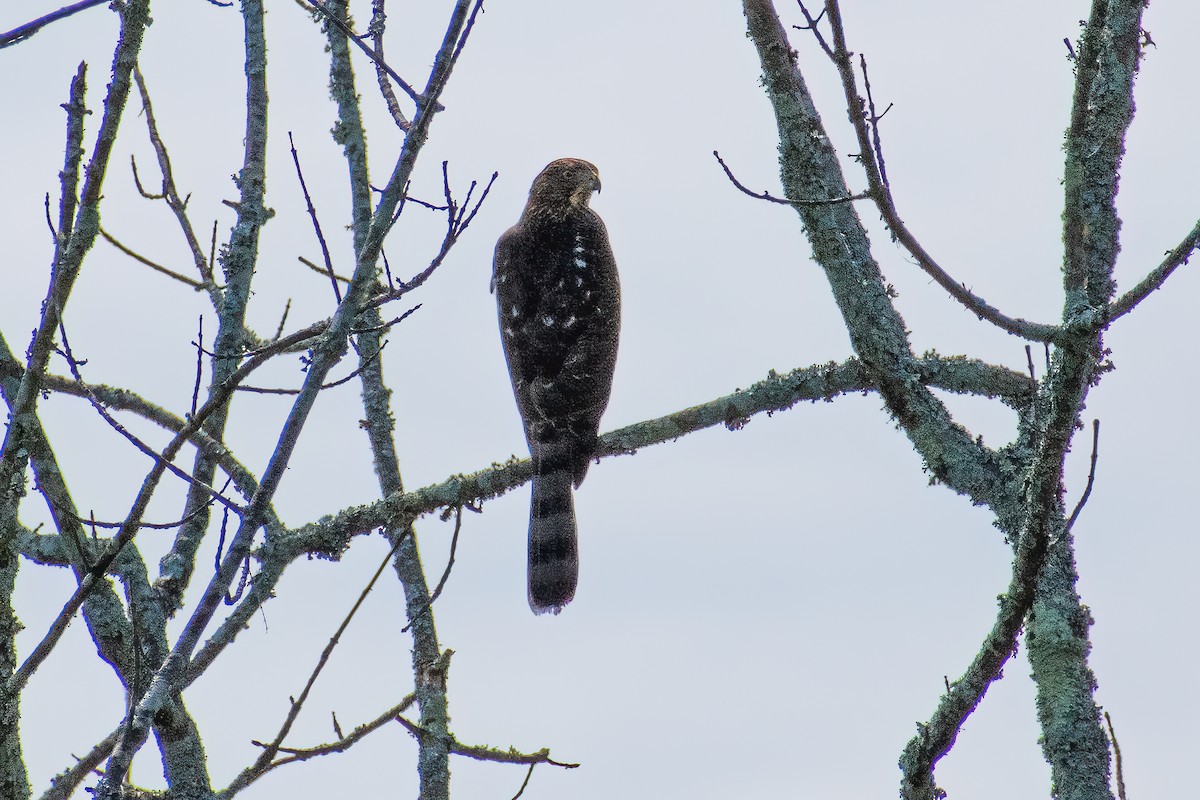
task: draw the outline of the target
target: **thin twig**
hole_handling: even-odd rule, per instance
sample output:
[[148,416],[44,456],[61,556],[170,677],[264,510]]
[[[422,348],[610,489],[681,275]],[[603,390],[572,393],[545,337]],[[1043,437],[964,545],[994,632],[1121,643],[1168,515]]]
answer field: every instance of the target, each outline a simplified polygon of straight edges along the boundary
[[354,333],[358,334],[379,332],[388,330],[406,319],[422,307],[422,304],[417,304],[400,315],[400,316],[374,326],[363,328],[355,328]]
[[750,197],[782,205],[797,207],[833,205],[851,202],[863,199],[870,199],[871,194],[867,192],[840,198],[809,200],[792,200],[776,197],[765,191],[758,193],[752,191],[736,178],[717,150],[713,150],[713,154],[721,166],[730,182],[738,189]]
[[6,32],[0,34],[0,49],[19,43],[28,39],[38,32],[42,28],[59,20],[64,19],[80,11],[109,2],[109,0],[81,0],[71,5],[66,6],[23,25]]
[[194,382],[190,408],[190,414],[194,415],[198,407],[199,397],[203,373],[204,355],[204,331],[203,326],[204,318],[202,314],[198,316],[198,333],[196,341],[194,343],[197,352],[196,357],[196,365]]
[[884,182],[871,142],[872,137],[862,105],[841,19],[840,9],[834,0],[829,0],[826,6],[832,31],[833,49],[831,56],[841,77],[846,106],[855,130],[860,150],[860,159],[869,184],[869,191],[894,237],[915,259],[919,267],[953,297],[977,316],[1010,333],[1032,341],[1053,342],[1060,333],[1060,327],[1009,317],[969,290],[941,267],[924,248],[900,217],[889,188]]
[[[210,249],[207,264],[212,265],[216,260],[217,235],[218,227],[218,220],[214,218],[210,239]],[[211,279],[215,287],[217,285],[214,276],[210,274],[206,276],[206,279]]]
[[395,282],[390,267],[390,263],[384,248],[381,248],[380,254],[384,267],[384,273],[387,284],[390,287],[395,287]]
[[158,272],[198,290],[204,288],[204,284],[159,264],[146,257],[139,254],[119,241],[101,226],[99,230],[101,236],[112,245],[125,254],[142,264]]
[[274,342],[279,340],[283,336],[283,332],[289,315],[292,302],[290,297],[286,302],[286,303],[275,333],[270,341]]
[[[499,174],[494,171],[487,185],[470,211],[464,215],[466,203],[460,211],[452,200],[444,209],[448,215],[448,228],[439,251],[424,270],[406,282],[399,282],[390,289],[372,298],[367,304],[368,308],[377,307],[401,297],[422,285],[436,270],[441,265],[453,246],[470,225],[489,193]],[[474,181],[468,196],[475,187]]]
[[1115,733],[1109,712],[1105,711],[1104,716],[1108,730],[1109,736],[1114,754],[1115,770],[1115,775],[1117,783],[1117,792],[1119,800],[1126,800],[1126,791],[1123,773],[1123,764],[1121,751]]
[[250,558],[248,554],[242,561],[242,567],[236,588],[232,591],[226,591],[224,599],[224,603],[230,606],[235,605],[241,598],[249,579],[250,571]]
[[[237,512],[241,513],[241,507],[212,487],[202,483],[169,461],[164,455],[159,453],[147,444],[143,442],[112,416],[98,399],[89,395],[88,398],[94,409],[108,424],[141,452],[157,462],[162,463],[165,469],[189,484],[203,489],[210,497]],[[76,382],[82,387],[86,386],[79,370],[80,362],[75,359],[68,342],[65,327],[60,319],[59,331],[62,342],[62,353]]]
[[792,26],[797,30],[810,30],[826,54],[831,60],[835,58],[832,50],[820,32],[818,25],[820,21],[825,15],[827,9],[822,9],[821,13],[814,18],[807,9],[803,2],[798,2],[799,7],[808,24],[805,26]]
[[[460,742],[452,736],[447,736],[445,743],[450,753],[482,761],[515,764],[535,764],[544,763],[567,769],[579,768],[580,763],[562,762],[550,758],[548,749],[544,748],[534,753],[523,753],[511,748],[506,751],[484,746],[467,745]],[[402,725],[416,738],[420,739],[432,736],[431,732],[399,715],[396,720]]]
[[1066,527],[1069,532],[1072,528],[1088,500],[1092,491],[1095,478],[1098,458],[1098,442],[1100,426],[1100,419],[1094,419],[1092,427],[1093,437],[1089,472],[1085,488],[1067,522]]
[[[141,97],[149,140],[155,152],[162,178],[162,197],[174,215],[192,256],[194,265],[201,278],[203,288],[207,290],[212,305],[219,311],[223,303],[221,291],[217,284],[212,266],[215,260],[215,252],[211,251],[206,257],[187,212],[188,197],[181,197],[174,180],[171,162],[167,146],[160,135],[146,83],[139,69],[135,69],[133,75]],[[216,224],[214,220],[213,240],[215,247]],[[135,165],[135,182],[137,177]]]
[[517,793],[513,796],[512,800],[518,800],[524,792],[530,781],[534,770],[536,766],[536,762],[530,764],[523,781]]
[[101,763],[109,754],[117,742],[121,729],[117,728],[91,748],[83,757],[77,758],[75,763],[55,776],[52,780],[51,786],[41,796],[38,800],[68,800],[77,788]]
[[[95,519],[94,512],[86,518],[61,510],[80,523],[84,523],[93,528],[112,530],[120,528],[125,522],[108,522]],[[163,530],[169,530],[180,526],[195,516],[199,512],[193,511],[192,513],[181,519],[163,523],[152,523],[143,521],[139,526],[144,529]],[[91,565],[87,565],[87,570],[91,570]],[[93,537],[95,537],[95,530],[93,530]],[[214,502],[211,498],[208,503]]]
[[55,228],[51,213],[50,195],[47,191],[44,196],[44,214],[51,237],[52,241],[58,241],[58,233]]
[[[68,627],[70,621],[88,596],[102,580],[108,568],[124,548],[136,535],[151,497],[168,465],[185,443],[202,436],[200,429],[209,417],[225,406],[235,388],[247,375],[296,342],[305,341],[320,332],[313,333],[312,328],[324,329],[329,323],[325,322],[295,334],[258,352],[234,372],[212,392],[208,400],[184,425],[180,426],[144,481],[123,527],[108,544],[108,548],[82,580],[49,627],[46,633],[10,678],[11,691],[19,691],[49,654]],[[83,388],[71,382],[70,387],[80,390],[80,396],[88,397]],[[269,517],[273,514],[267,509],[262,513]]]
[[[415,702],[416,694],[410,694],[397,704],[370,721],[354,728],[349,735],[343,735],[335,723],[335,731],[339,737],[337,741],[308,748],[293,748],[279,747],[277,752],[289,754],[287,758],[282,758],[272,761],[260,774],[253,776],[255,780],[263,774],[284,764],[307,760],[314,757],[343,752],[371,733],[396,719]],[[259,747],[268,747],[269,745],[253,740],[252,744]],[[227,796],[227,790],[219,796]]]
[[[42,383],[42,389],[88,400],[88,394],[94,395],[106,408],[131,412],[175,435],[188,427],[188,420],[180,418],[160,407],[150,403],[133,392],[100,384],[86,384],[81,386],[72,378],[47,374]],[[203,452],[233,478],[239,492],[248,497],[252,494],[255,486],[252,474],[235,459],[228,446],[211,438],[205,432],[192,430],[189,436],[189,442]],[[269,524],[278,526],[276,520]],[[5,365],[0,361],[0,369]]]
[[455,561],[456,550],[462,523],[462,504],[455,508],[456,519],[450,547],[449,557],[444,571],[438,583],[421,610],[411,617],[409,623],[401,629],[402,634],[408,632],[417,621],[430,611],[434,602],[438,599],[448,579]]
[[228,515],[223,515],[218,537],[216,551],[214,557],[214,570],[219,570],[222,558],[228,527]]
[[456,45],[455,49],[451,58],[451,62],[456,62],[466,44],[475,23],[477,16],[482,9],[483,4],[483,0],[476,0]]
[[[331,711],[331,721],[335,734],[338,738],[338,740],[344,739],[345,735],[337,718],[335,711]],[[413,697],[415,701],[415,695],[409,695]]]
[[350,610],[326,645],[299,696],[292,700],[289,711],[276,736],[270,744],[261,745],[264,749],[252,765],[245,768],[222,794],[233,795],[270,769],[272,762],[300,712],[316,681],[326,665],[333,651],[339,643],[341,636],[347,628],[405,538],[401,534],[368,583],[362,591]]
[[328,246],[325,238],[302,171],[292,132],[288,130],[288,137],[290,149],[296,172],[310,218],[322,252],[325,265],[325,272],[330,278],[336,302],[340,304],[342,297],[337,277],[334,271]]
[[[323,267],[302,256],[297,256],[298,260],[303,264],[323,276],[328,276],[329,272]],[[341,275],[335,273],[333,276],[336,281],[347,284],[350,282],[350,279]]]
[[166,198],[165,193],[153,193],[146,190],[142,184],[136,162],[136,158],[132,153],[130,157],[132,175],[135,187],[141,197],[150,200],[162,200]]
[[[306,4],[319,12],[367,55],[375,64],[379,68],[384,70],[402,89],[419,107],[425,100],[414,88],[394,71],[373,48],[368,46],[347,24],[329,10],[323,3],[316,0],[301,0]],[[435,103],[434,111],[441,111],[445,108],[439,103]]]
[[[261,394],[293,396],[299,394],[301,390],[295,389],[272,388],[243,385],[238,387],[238,391]],[[325,390],[337,387],[346,383],[358,376],[370,361],[378,357],[383,348],[383,345],[371,358],[366,360],[349,374],[341,379],[323,384],[320,390]]]
[[867,95],[868,113],[868,119],[872,136],[872,143],[879,171],[881,181],[884,187],[888,189],[890,196],[890,183],[887,177],[886,166],[882,151],[881,138],[879,132],[879,122],[892,107],[891,103],[882,114],[877,114],[871,87],[865,55],[860,53],[860,67],[863,75],[864,89]]

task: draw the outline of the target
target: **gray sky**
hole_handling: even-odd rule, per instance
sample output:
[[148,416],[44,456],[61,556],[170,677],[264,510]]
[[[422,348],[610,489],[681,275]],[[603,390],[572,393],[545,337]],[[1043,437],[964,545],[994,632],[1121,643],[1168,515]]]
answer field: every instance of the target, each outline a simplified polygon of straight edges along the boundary
[[[1010,552],[985,511],[929,481],[873,394],[756,418],[742,431],[711,430],[593,466],[577,498],[582,568],[578,598],[557,618],[533,618],[524,591],[528,487],[465,516],[455,570],[436,610],[442,644],[456,651],[450,673],[451,726],[462,742],[538,750],[584,765],[571,772],[540,766],[523,797],[894,797],[899,751],[978,648],[1009,579]],[[849,356],[848,338],[793,212],[738,194],[711,157],[715,148],[750,187],[778,192],[775,128],[738,3],[491,1],[450,82],[411,192],[437,201],[444,158],[456,188],[501,172],[487,203],[439,273],[412,298],[423,307],[394,331],[385,355],[406,485],[415,488],[525,452],[487,288],[493,242],[518,216],[532,177],[551,158],[576,155],[598,164],[605,188],[592,205],[606,219],[622,274],[625,327],[606,430],[676,411],[782,371]],[[1060,313],[1062,143],[1073,76],[1062,38],[1075,38],[1088,3],[1054,4],[1017,16],[990,4],[847,2],[850,47],[868,56],[877,103],[894,103],[882,130],[889,174],[902,216],[947,270],[1008,314],[1051,323]],[[1145,797],[1180,796],[1193,785],[1197,590],[1195,371],[1179,365],[1195,348],[1185,309],[1200,287],[1193,264],[1107,334],[1117,369],[1092,391],[1084,419],[1102,419],[1100,474],[1076,529],[1082,598],[1094,615],[1092,664],[1122,747],[1130,792]],[[339,272],[351,271],[345,169],[327,132],[334,119],[320,34],[292,2],[268,3],[272,111],[267,203],[277,214],[264,231],[250,323],[268,335],[290,298],[289,330],[331,313],[329,285],[295,260],[320,259],[287,152],[292,130]],[[6,73],[0,141],[5,259],[0,325],[14,350],[24,348],[36,323],[51,254],[42,195],[56,196],[67,84],[81,58],[90,63],[88,105],[98,110],[108,78],[116,16],[98,7],[0,54]],[[215,785],[222,786],[258,753],[249,740],[268,739],[386,548],[379,537],[359,537],[341,563],[298,562],[252,627],[186,698],[205,735]],[[196,2],[157,5],[141,63],[197,229],[228,234],[245,109],[237,11]],[[1124,225],[1118,283],[1133,286],[1196,222],[1195,6],[1158,2],[1145,15],[1156,45],[1143,62],[1119,200]],[[196,318],[216,327],[202,297],[138,266],[101,240],[86,263],[66,321],[89,380],[127,386],[182,414],[191,399]],[[26,693],[23,733],[36,792],[113,727],[123,710],[119,688],[78,621]],[[397,585],[385,579],[345,637],[289,743],[299,747],[331,740],[330,710],[347,730],[395,703],[412,687]],[[984,799],[1048,795],[1024,648],[966,726],[936,777],[952,796]],[[285,522],[295,525],[377,497],[355,384],[323,394],[277,498]],[[1024,370],[1023,343],[978,321],[930,282],[890,240],[868,204],[858,206],[918,351],[965,354]],[[77,503],[103,520],[123,517],[149,464],[76,400],[53,397],[42,408]],[[415,744],[395,725],[344,754],[278,770],[245,792],[245,798],[415,795]],[[130,246],[185,271],[190,260],[166,207],[136,198],[127,157],[136,153],[143,182],[157,185],[142,117],[128,112],[104,195],[103,226]],[[388,60],[421,85],[444,28],[442,3],[395,5]],[[260,470],[275,442],[288,400],[239,397],[228,435],[243,462]],[[20,578],[23,653],[38,640],[74,585],[68,573],[28,567]],[[840,153],[855,151],[834,72],[813,41],[796,31],[792,41]],[[386,247],[397,276],[422,270],[440,241],[443,219],[413,207]],[[362,61],[357,61],[376,185],[383,182],[401,144]],[[518,790],[523,768],[452,761],[454,796],[504,799]],[[947,399],[963,423],[997,447],[1012,438],[1014,415],[985,400]],[[441,574],[453,524],[425,518],[417,526],[430,580]],[[1069,464],[1070,503],[1086,481],[1089,436],[1079,435]],[[294,358],[255,380],[294,387],[303,377]],[[159,519],[177,518],[183,488],[172,485],[153,509]],[[162,782],[152,747],[134,765],[139,783]],[[39,12],[21,3],[0,10],[5,30]],[[146,532],[137,541],[153,566],[166,541]],[[22,520],[36,525],[46,514],[31,497]],[[789,3],[778,3],[787,25],[802,22]],[[845,159],[851,187],[866,184]]]

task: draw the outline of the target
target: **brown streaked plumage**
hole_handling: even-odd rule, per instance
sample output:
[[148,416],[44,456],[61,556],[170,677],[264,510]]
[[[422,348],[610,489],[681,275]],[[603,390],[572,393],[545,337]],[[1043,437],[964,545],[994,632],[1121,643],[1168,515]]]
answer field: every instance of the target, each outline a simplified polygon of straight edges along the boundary
[[592,193],[600,189],[598,170],[585,160],[567,158],[550,162],[535,179],[521,219],[497,240],[491,288],[496,293],[502,342],[534,467],[529,534],[528,596],[534,613],[558,612],[574,597],[578,575],[577,527],[571,490],[582,483],[594,453],[599,422],[609,398],[618,345],[620,317],[619,279],[605,226],[588,204]]

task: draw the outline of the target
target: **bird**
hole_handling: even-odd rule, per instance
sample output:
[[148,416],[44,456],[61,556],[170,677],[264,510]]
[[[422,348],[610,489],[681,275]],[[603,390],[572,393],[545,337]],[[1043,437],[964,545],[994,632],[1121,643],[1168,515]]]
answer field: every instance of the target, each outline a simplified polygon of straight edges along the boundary
[[558,613],[573,599],[578,583],[578,537],[572,489],[580,487],[595,453],[600,420],[610,398],[619,341],[620,293],[618,273],[605,224],[589,205],[592,193],[601,191],[600,175],[594,164],[576,157],[552,160],[533,180],[527,203],[517,223],[499,237],[495,250],[491,288],[496,297],[502,344],[533,467],[528,547],[528,602],[534,614]]

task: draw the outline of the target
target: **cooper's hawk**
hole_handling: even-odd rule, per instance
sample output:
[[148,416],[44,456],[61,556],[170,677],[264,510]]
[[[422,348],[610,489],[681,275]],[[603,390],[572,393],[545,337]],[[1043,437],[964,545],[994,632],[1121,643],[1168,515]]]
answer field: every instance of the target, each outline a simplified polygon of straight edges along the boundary
[[558,612],[574,597],[578,575],[577,528],[571,490],[583,481],[594,452],[600,418],[608,402],[618,346],[620,307],[618,274],[604,223],[588,205],[592,192],[601,188],[597,167],[584,160],[567,158],[550,162],[533,181],[527,204],[518,222],[497,240],[491,288],[497,297],[501,337],[534,468],[528,550],[528,598],[534,613]]

